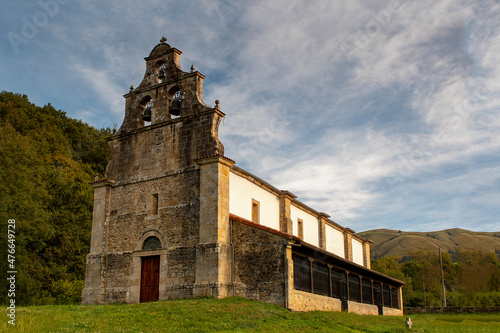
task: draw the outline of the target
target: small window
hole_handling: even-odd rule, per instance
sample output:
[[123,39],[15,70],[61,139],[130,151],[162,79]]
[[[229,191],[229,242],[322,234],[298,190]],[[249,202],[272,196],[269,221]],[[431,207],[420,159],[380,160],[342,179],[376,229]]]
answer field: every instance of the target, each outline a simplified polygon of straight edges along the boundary
[[150,215],[157,215],[158,213],[158,194],[152,194],[151,199],[151,204]]
[[330,295],[329,269],[327,265],[315,261],[312,263],[313,279],[313,292],[317,294],[328,296]]
[[159,67],[158,69],[157,82],[160,83],[164,82],[166,75],[166,63],[162,63]]
[[302,219],[298,219],[298,237],[301,239],[303,239],[303,221]]
[[331,272],[332,295],[332,297],[339,298],[346,297],[347,292],[346,291],[346,275],[344,271],[339,271],[332,269]]
[[373,304],[372,293],[372,285],[370,280],[363,278],[362,279],[362,302],[368,304]]
[[293,265],[293,269],[294,289],[304,291],[311,292],[311,268],[310,259],[293,254],[292,253]]
[[383,306],[386,307],[391,307],[391,299],[390,290],[389,286],[385,285],[383,287]]
[[147,126],[151,125],[152,117],[152,108],[153,102],[151,98],[147,103],[143,111],[143,113],[142,118],[144,122],[144,126]]
[[391,307],[396,308],[396,309],[399,308],[399,296],[398,289],[394,288],[391,288]]
[[360,302],[361,300],[360,280],[359,276],[353,275],[349,275],[349,300],[351,301]]
[[140,101],[137,107],[137,111],[138,113],[141,117],[143,122],[142,124],[143,126],[147,126],[151,125],[152,119],[152,110],[153,102],[151,96],[147,95]]
[[260,203],[257,201],[253,199],[252,200],[252,221],[259,224],[260,222]]
[[154,250],[161,249],[161,244],[160,240],[156,237],[154,236],[150,236],[144,241],[142,250],[145,251],[150,251]]
[[381,284],[379,282],[375,282],[374,281],[373,286],[374,304],[378,306],[382,306],[383,305],[382,290]]
[[181,114],[182,95],[181,90],[177,87],[175,87],[171,89],[169,94],[173,95],[172,96],[170,104],[169,111],[170,114],[172,119],[175,118],[179,117]]

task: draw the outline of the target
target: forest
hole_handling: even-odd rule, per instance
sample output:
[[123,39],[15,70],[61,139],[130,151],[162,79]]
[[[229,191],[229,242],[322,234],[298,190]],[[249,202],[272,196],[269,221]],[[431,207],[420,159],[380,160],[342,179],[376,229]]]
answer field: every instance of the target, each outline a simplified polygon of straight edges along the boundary
[[[93,201],[93,190],[89,184],[96,175],[103,176],[109,155],[107,139],[111,134],[111,129],[96,129],[80,121],[69,118],[65,112],[56,109],[49,104],[42,107],[32,104],[27,96],[4,91],[0,93],[0,189],[1,253],[0,277],[5,282],[7,277],[7,221],[15,219],[15,268],[17,272],[15,300],[18,305],[30,305],[79,302],[83,285],[86,255],[89,251]],[[7,303],[7,286],[4,282],[0,287],[0,303]]]
[[[1,237],[0,256],[7,259],[8,241],[7,226],[9,220],[15,220],[15,267],[17,271],[16,292],[17,305],[66,304],[79,303],[84,283],[85,259],[89,250],[93,201],[93,189],[89,184],[96,176],[103,177],[110,154],[107,139],[113,133],[110,128],[97,129],[79,120],[72,119],[63,111],[57,110],[50,104],[40,107],[30,102],[27,96],[5,91],[0,93],[0,205]],[[500,306],[500,262],[497,254],[465,250],[443,252],[443,264],[447,303],[450,306]],[[420,251],[403,258],[389,255],[375,259],[372,263],[372,269],[406,282],[403,295],[405,306],[441,306],[442,300],[440,264],[438,254]],[[0,266],[0,277],[6,281],[9,262],[3,259]],[[0,284],[0,303],[7,304],[7,284]]]
[[500,306],[500,262],[496,252],[486,253],[480,251],[462,250],[442,252],[442,260],[440,261],[438,252],[416,251],[409,256],[403,258],[393,255],[383,256],[372,261],[372,269],[405,282],[403,290],[404,307],[438,307],[443,306],[443,285],[441,277],[441,262],[442,262],[446,301],[446,306],[472,307]]

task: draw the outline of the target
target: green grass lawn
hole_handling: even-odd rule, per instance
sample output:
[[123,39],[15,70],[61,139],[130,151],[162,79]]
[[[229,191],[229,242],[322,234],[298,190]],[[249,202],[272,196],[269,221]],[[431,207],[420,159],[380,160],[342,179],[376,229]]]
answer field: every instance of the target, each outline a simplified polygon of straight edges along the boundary
[[[280,307],[265,303],[238,298],[228,298],[220,300],[202,298],[200,299],[176,300],[131,305],[123,304],[99,305],[68,305],[21,307],[16,309],[16,327],[8,324],[7,310],[2,306],[2,320],[0,327],[1,332],[15,331],[20,332],[410,332],[405,326],[405,317],[362,316],[348,313],[333,313],[316,311],[307,313],[291,312]],[[414,324],[412,332],[500,332],[500,314],[427,314],[423,315],[410,315]]]

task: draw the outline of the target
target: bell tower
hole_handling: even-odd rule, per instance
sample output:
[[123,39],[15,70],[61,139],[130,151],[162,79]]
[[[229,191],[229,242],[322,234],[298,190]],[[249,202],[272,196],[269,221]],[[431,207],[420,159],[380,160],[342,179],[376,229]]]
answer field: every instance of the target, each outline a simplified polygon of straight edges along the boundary
[[106,169],[106,179],[94,181],[94,207],[90,253],[87,257],[85,285],[82,295],[82,303],[135,302],[206,295],[221,297],[229,294],[230,278],[227,262],[229,208],[228,203],[228,170],[235,163],[223,156],[224,148],[218,137],[218,127],[224,116],[217,100],[214,108],[203,103],[203,75],[191,67],[190,72],[183,72],[178,60],[182,52],[166,43],[166,38],[162,38],[145,59],[146,67],[144,78],[137,88],[131,87],[129,93],[125,94],[126,104],[123,125],[109,139],[111,158]]
[[191,67],[191,72],[183,72],[179,64],[179,57],[182,52],[166,43],[166,39],[162,38],[161,43],[154,47],[149,56],[145,58],[146,62],[146,70],[144,78],[137,88],[132,87],[129,93],[125,95],[126,101],[126,113],[124,122],[120,131],[128,132],[145,126],[144,121],[149,122],[153,125],[169,120],[177,116],[186,116],[195,114],[209,108],[203,102],[203,75]]
[[124,96],[126,100],[125,117],[121,128],[111,137],[110,144],[112,157],[106,171],[106,177],[114,179],[118,182],[162,176],[166,173],[192,166],[197,158],[224,153],[224,147],[218,139],[218,127],[224,115],[220,110],[217,101],[214,109],[209,107],[203,103],[203,81],[205,77],[191,66],[191,72],[183,72],[179,64],[179,57],[182,52],[166,43],[166,38],[162,38],[160,44],[156,45],[146,59],[146,70],[143,80],[137,88],[131,87],[130,92]]

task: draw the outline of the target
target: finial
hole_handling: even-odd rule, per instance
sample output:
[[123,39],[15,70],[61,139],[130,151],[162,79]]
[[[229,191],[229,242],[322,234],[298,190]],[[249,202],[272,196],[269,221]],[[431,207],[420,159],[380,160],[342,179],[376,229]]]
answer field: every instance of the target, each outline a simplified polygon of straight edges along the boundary
[[191,71],[192,74],[195,70],[194,65],[193,63],[190,69]]
[[162,37],[160,41],[160,43],[164,43],[168,40],[167,39],[166,37]]
[[220,101],[219,100],[215,100],[215,105],[216,103],[215,108],[218,109],[219,109],[219,105]]
[[134,86],[132,85],[131,84],[130,91],[131,93],[134,89]]

